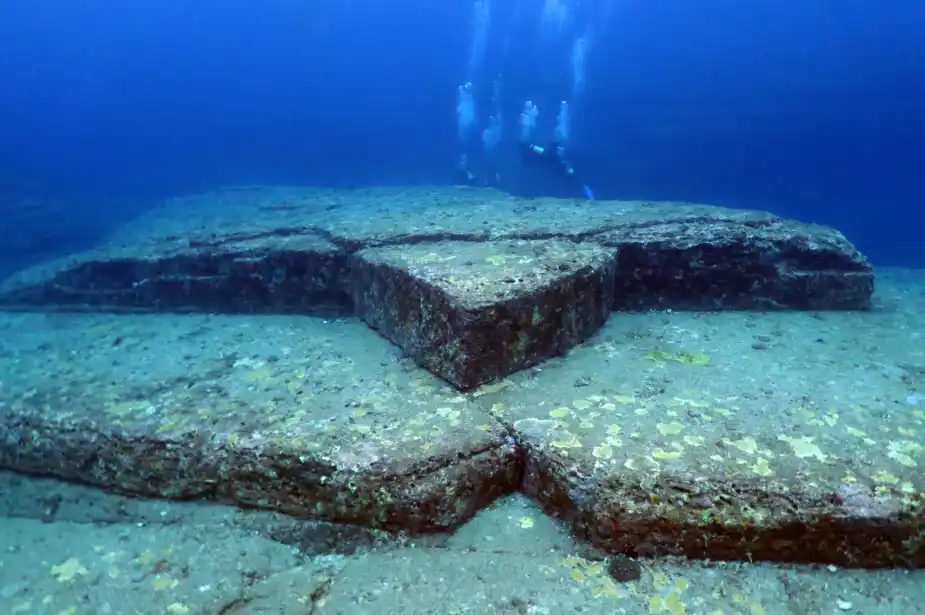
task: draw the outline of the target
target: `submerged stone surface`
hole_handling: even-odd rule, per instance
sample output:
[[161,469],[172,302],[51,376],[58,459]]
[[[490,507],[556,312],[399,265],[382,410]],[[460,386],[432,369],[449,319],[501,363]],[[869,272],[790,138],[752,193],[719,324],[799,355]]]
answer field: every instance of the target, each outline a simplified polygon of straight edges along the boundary
[[153,310],[178,309],[230,312],[273,311],[309,311],[319,306],[342,306],[353,291],[346,283],[345,269],[349,254],[369,247],[411,245],[451,241],[486,242],[511,239],[536,240],[556,238],[620,249],[615,288],[617,309],[678,308],[713,309],[868,309],[873,288],[873,269],[856,248],[834,229],[781,219],[771,214],[681,203],[653,203],[633,201],[585,202],[554,199],[521,199],[490,190],[447,188],[379,189],[331,191],[257,186],[177,199],[137,220],[99,249],[22,273],[0,286],[0,305],[24,307],[82,305],[108,309],[119,307]]
[[[625,314],[609,320],[591,343],[578,346],[568,356],[462,394],[419,368],[361,323],[284,316],[0,314],[0,467],[77,481],[130,494],[183,499],[205,498],[288,513],[297,517],[419,533],[453,528],[498,495],[519,489],[604,553],[834,563],[845,566],[925,566],[925,484],[923,480],[925,415],[906,387],[925,383],[920,350],[907,343],[910,328],[922,315],[913,307],[906,311],[827,314],[682,313]],[[867,351],[873,347],[890,350],[887,356]]]
[[345,269],[346,255],[333,245],[315,235],[307,233],[209,241],[175,237],[157,238],[141,244],[113,244],[21,272],[0,286],[0,304],[7,308],[58,307],[104,310],[177,311],[233,313],[347,312],[350,307],[341,278]]
[[645,206],[626,217],[623,224],[587,238],[603,245],[617,246],[620,251],[616,296],[618,309],[635,310],[649,308],[742,309],[780,310],[785,309],[839,310],[869,309],[873,290],[873,271],[866,259],[841,233],[831,228],[778,218],[762,212],[742,211],[696,206],[681,206],[666,214],[663,207]]
[[149,213],[98,249],[24,271],[0,285],[0,306],[9,309],[51,309],[178,311],[229,313],[355,313],[430,370],[465,390],[558,355],[589,337],[605,321],[605,311],[655,309],[868,310],[873,290],[873,270],[864,258],[837,230],[778,218],[767,213],[679,203],[595,202],[513,198],[491,190],[437,189],[293,192],[257,188],[184,200]]
[[902,314],[867,331],[861,312],[829,320],[801,314],[783,318],[741,312],[699,316],[679,313],[657,316],[629,315],[609,320],[594,345],[577,348],[569,358],[534,375],[508,378],[505,386],[479,397],[480,402],[512,430],[525,460],[523,491],[571,527],[577,536],[608,552],[642,556],[670,554],[699,558],[833,563],[845,566],[925,566],[925,484],[920,469],[925,462],[925,447],[918,436],[925,425],[925,413],[901,401],[902,389],[877,370],[878,359],[861,357],[852,350],[877,338],[897,361],[916,354],[902,349]]
[[[3,354],[3,369],[12,368],[0,395],[0,467],[70,480],[135,495],[181,499],[207,498],[242,506],[280,511],[298,517],[417,532],[445,530],[461,523],[494,498],[517,488],[520,468],[516,451],[499,424],[448,387],[424,397],[398,378],[400,366],[388,360],[395,351],[360,324],[315,323],[302,327],[291,318],[269,319],[252,328],[249,323],[204,317],[52,315],[44,319],[32,315],[20,332],[27,346]],[[360,355],[359,343],[371,364],[361,366],[337,349],[350,348]],[[297,355],[285,350],[290,344],[301,344]]]
[[350,286],[353,292],[353,304],[359,317],[396,344],[423,366],[464,391],[561,354],[588,338],[605,322],[612,308],[616,251],[593,245],[557,240],[534,241],[510,240],[489,242],[445,242],[373,248],[360,251],[352,257]]
[[[688,468],[675,472],[660,472],[647,468],[619,468],[602,472],[594,451],[603,445],[565,455],[555,448],[573,435],[538,422],[519,422],[518,440],[526,446],[523,491],[555,517],[565,520],[576,536],[607,553],[646,557],[672,555],[697,559],[827,563],[851,567],[925,567],[925,550],[920,531],[921,517],[920,504],[899,492],[883,493],[871,484],[840,484],[832,479],[821,484],[759,477],[727,466],[712,475],[701,469]],[[675,453],[662,450],[662,456]]]
[[[850,312],[828,327],[825,314],[792,315],[770,327],[774,314],[621,314],[605,323],[611,309],[865,310],[870,307],[874,270],[839,232],[761,213],[673,203],[523,200],[488,191],[441,189],[291,192],[256,188],[183,200],[141,219],[104,247],[19,273],[0,288],[0,305],[47,312],[4,316],[0,324],[0,466],[150,497],[207,498],[309,518],[414,532],[451,529],[500,494],[519,489],[568,523],[577,536],[610,553],[824,562],[862,566],[925,565],[922,415],[909,391],[925,386],[920,354],[908,342],[909,323],[892,311],[873,324]],[[461,393],[418,369],[362,323],[273,316],[241,318],[155,312],[312,312],[332,309],[356,314]],[[150,312],[124,316],[57,314],[60,308]],[[568,359],[522,370],[571,349]],[[877,354],[894,337],[892,359]]]

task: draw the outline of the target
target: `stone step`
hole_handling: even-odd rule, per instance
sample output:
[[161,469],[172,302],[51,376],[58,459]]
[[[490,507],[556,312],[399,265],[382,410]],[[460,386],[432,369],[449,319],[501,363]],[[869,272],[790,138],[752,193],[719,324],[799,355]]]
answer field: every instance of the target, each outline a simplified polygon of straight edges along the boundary
[[137,220],[96,249],[19,273],[0,286],[0,305],[21,307],[61,305],[159,310],[183,309],[219,312],[311,311],[316,306],[342,305],[352,291],[346,269],[349,254],[370,247],[433,244],[429,251],[463,248],[468,243],[514,239],[529,240],[557,239],[619,249],[614,292],[617,309],[680,308],[717,309],[868,309],[873,288],[873,270],[862,254],[839,232],[827,227],[785,220],[767,213],[688,204],[621,201],[582,203],[552,199],[522,200],[489,190],[429,189],[308,192],[287,197],[277,189],[255,189],[180,199]]
[[0,285],[0,306],[10,309],[120,310],[243,313],[357,314],[433,372],[465,390],[563,353],[598,330],[610,310],[679,309],[868,310],[873,290],[873,269],[855,247],[834,229],[782,219],[767,213],[689,204],[613,201],[590,204],[552,199],[521,200],[488,190],[432,189],[296,192],[294,196],[278,189],[251,188],[178,201],[149,213],[96,249],[25,270]]
[[442,242],[363,249],[352,256],[350,285],[357,316],[399,346],[418,363],[460,389],[467,390],[557,356],[587,339],[601,327],[612,310],[616,251],[593,244],[581,244],[560,240],[512,240],[488,242]]
[[845,566],[925,566],[923,448],[916,436],[925,427],[925,414],[904,400],[904,382],[882,376],[882,356],[860,361],[850,350],[856,347],[902,348],[902,314],[882,315],[873,328],[861,313],[755,315],[735,312],[719,314],[630,314],[611,319],[591,342],[575,348],[567,360],[554,360],[463,394],[404,359],[397,348],[354,319],[333,321],[293,316],[134,315],[1,313],[0,467],[70,480],[129,494],[179,499],[208,499],[315,519],[414,533],[454,528],[499,495],[520,489],[585,540],[605,551],[643,556],[673,554],[701,558],[834,563]]

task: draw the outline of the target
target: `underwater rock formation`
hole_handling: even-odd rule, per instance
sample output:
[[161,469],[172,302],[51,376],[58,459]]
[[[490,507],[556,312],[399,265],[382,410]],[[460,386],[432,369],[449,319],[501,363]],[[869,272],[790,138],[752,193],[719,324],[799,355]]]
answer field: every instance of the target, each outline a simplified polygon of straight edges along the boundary
[[33,267],[19,273],[7,282],[8,289],[1,294],[0,306],[49,308],[60,307],[85,310],[244,313],[313,313],[348,309],[348,298],[340,279],[346,268],[346,254],[330,243],[310,233],[295,235],[269,236],[223,241],[220,245],[205,241],[178,240],[172,237],[157,241],[150,252],[133,245],[113,245]]
[[464,391],[561,354],[588,338],[605,322],[613,304],[616,251],[593,244],[578,244],[560,240],[512,240],[481,242],[440,242],[433,244],[408,244],[362,250],[352,257],[350,285],[357,315],[400,347],[418,363]]
[[[581,538],[608,553],[823,562],[857,566],[924,566],[922,445],[914,439],[923,419],[880,390],[845,408],[841,393],[875,372],[851,360],[825,362],[859,342],[834,323],[813,342],[826,317],[804,316],[813,335],[787,337],[787,353],[805,341],[813,360],[798,362],[799,383],[778,389],[783,356],[762,345],[761,360],[749,355],[757,315],[731,314],[613,314],[613,310],[864,310],[870,308],[874,270],[838,231],[763,214],[687,204],[526,200],[480,190],[437,189],[300,192],[257,189],[180,200],[140,219],[99,248],[19,273],[0,288],[2,307],[43,313],[9,315],[0,326],[23,333],[5,342],[0,362],[0,466],[138,495],[184,499],[202,498],[314,519],[416,533],[455,528],[499,495],[521,490]],[[357,315],[362,319],[326,319],[292,316],[316,312]],[[516,373],[568,350],[569,359]],[[259,320],[216,313],[265,313]],[[148,314],[113,316],[119,309]],[[583,345],[602,326],[605,334]],[[178,319],[165,311],[191,312]]]
[[[401,360],[396,348],[358,322],[286,317],[246,318],[208,315],[0,314],[0,328],[18,328],[0,355],[0,468],[64,479],[133,495],[187,500],[200,499],[281,512],[300,518],[414,533],[454,529],[499,496],[519,490],[600,551],[636,556],[681,555],[700,558],[834,563],[851,566],[925,566],[923,446],[912,438],[923,422],[919,410],[896,408],[889,395],[837,413],[819,380],[863,381],[864,390],[882,377],[850,358],[840,363],[799,364],[808,395],[818,402],[788,412],[801,388],[771,392],[757,376],[781,358],[742,360],[741,344],[717,344],[713,363],[672,360],[646,353],[645,344],[659,336],[619,344],[620,359],[608,363],[606,348],[579,347],[569,361],[508,378],[465,394]],[[684,321],[703,340],[716,332],[704,317],[639,315],[649,328],[671,331]],[[834,322],[825,334],[836,348],[853,338]],[[713,317],[727,327],[744,321],[726,314]],[[684,393],[692,380],[701,383],[696,393]],[[862,343],[883,337],[872,329]],[[741,326],[738,341],[752,337]]]
[[0,286],[0,305],[7,309],[65,309],[349,314],[353,310],[423,364],[461,388],[473,387],[562,352],[591,335],[604,321],[605,311],[655,309],[865,310],[870,307],[874,274],[865,257],[835,229],[782,219],[771,214],[680,203],[586,202],[508,197],[492,190],[432,189],[311,192],[283,197],[266,190],[243,191],[231,204],[225,196],[182,201],[156,211],[99,248],[21,272]]

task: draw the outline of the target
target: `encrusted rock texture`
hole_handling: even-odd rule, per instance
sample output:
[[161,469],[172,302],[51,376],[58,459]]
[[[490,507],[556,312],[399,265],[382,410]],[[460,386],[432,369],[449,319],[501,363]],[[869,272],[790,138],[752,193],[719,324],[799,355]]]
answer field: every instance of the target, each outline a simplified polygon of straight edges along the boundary
[[652,473],[640,468],[623,468],[614,472],[601,472],[587,453],[557,450],[555,429],[543,434],[528,422],[516,434],[526,462],[521,490],[553,516],[564,521],[578,538],[608,553],[642,557],[673,555],[700,559],[822,563],[869,568],[890,567],[925,568],[925,509],[918,500],[899,493],[879,493],[864,485],[802,484],[774,479],[762,479],[730,468],[716,476],[690,471]]
[[835,229],[785,220],[766,213],[675,203],[608,202],[580,203],[550,199],[528,200],[512,198],[490,190],[431,189],[290,193],[257,189],[234,194],[221,193],[183,200],[153,212],[98,249],[21,272],[0,286],[0,305],[9,308],[64,308],[245,313],[356,313],[426,367],[464,390],[563,353],[595,333],[611,309],[767,309],[868,310],[873,290],[873,270],[862,254]]
[[[667,359],[661,355],[619,359],[618,368],[593,369],[606,361],[594,348],[578,348],[571,359],[585,363],[562,384],[569,364],[514,377],[465,394],[401,360],[393,346],[358,323],[284,317],[246,318],[211,316],[56,314],[3,314],[0,327],[9,332],[0,345],[0,468],[60,478],[139,496],[211,500],[283,512],[298,517],[416,533],[452,530],[498,496],[520,490],[568,524],[576,535],[608,553],[833,563],[848,566],[925,566],[925,485],[921,472],[925,451],[916,439],[925,417],[913,407],[880,412],[891,403],[847,410],[841,420],[822,403],[772,415],[773,395],[760,384],[742,385],[738,400],[729,400],[729,390],[711,389],[710,362]],[[675,396],[690,380],[702,383],[698,400]],[[658,388],[638,397],[621,392],[649,384],[655,372]],[[720,369],[733,370],[733,354]]]
[[136,246],[113,245],[22,271],[5,282],[5,289],[0,292],[0,306],[11,308],[23,307],[85,309],[90,310],[238,313],[350,313],[349,300],[342,279],[348,258],[344,252],[318,236],[308,233],[272,235],[216,242],[170,237],[147,244],[151,251],[141,250]]
[[494,191],[453,188],[311,192],[256,187],[180,199],[138,220],[106,245],[68,259],[22,272],[0,286],[0,304],[18,307],[68,305],[166,310],[179,309],[237,312],[310,311],[318,305],[342,305],[352,293],[346,273],[348,255],[365,248],[447,242],[487,242],[510,239],[565,239],[619,249],[614,291],[616,309],[681,308],[710,309],[869,309],[874,273],[866,259],[842,234],[831,228],[788,220],[765,213],[691,204],[624,201],[585,203],[548,199],[527,200],[506,196]]
[[267,440],[267,433],[229,434],[202,427],[173,431],[143,419],[126,426],[119,421],[103,423],[75,413],[13,407],[0,411],[0,467],[27,473],[52,476],[132,495],[178,499],[209,499],[244,507],[274,510],[302,518],[357,524],[386,530],[418,533],[444,531],[458,526],[497,497],[517,489],[521,469],[517,453],[499,427],[484,433],[472,427],[447,430],[430,454],[409,454],[401,447],[385,448],[369,442],[348,441],[346,434],[327,435],[328,448],[319,451],[280,439]]
[[717,210],[674,215],[658,221],[642,220],[596,234],[588,239],[620,248],[617,288],[618,309],[669,308],[693,309],[834,310],[868,309],[873,291],[873,271],[865,257],[839,232],[831,228],[781,219],[759,212]]
[[[864,256],[837,231],[754,212],[680,203],[527,201],[484,190],[431,189],[316,192],[257,188],[179,200],[151,213],[100,248],[18,273],[0,286],[0,308],[34,310],[58,309],[251,313],[354,313],[420,364],[458,389],[469,390],[568,351],[598,331],[613,310],[667,309],[868,310],[875,276]],[[63,478],[138,495],[174,498],[207,498],[313,518],[416,533],[454,528],[496,497],[520,488],[570,525],[577,535],[606,551],[634,555],[679,554],[695,557],[828,562],[856,566],[925,566],[925,514],[920,500],[891,489],[875,493],[830,478],[814,486],[795,474],[763,482],[738,475],[735,465],[661,473],[659,481],[631,466],[601,466],[577,437],[537,433],[473,405],[473,396],[419,401],[419,388],[396,396],[388,407],[374,407],[392,376],[354,385],[377,389],[361,402],[297,394],[305,378],[258,386],[272,369],[269,363],[255,368],[242,387],[206,374],[197,387],[186,374],[140,397],[128,390],[98,391],[120,381],[116,374],[84,374],[67,384],[46,376],[47,388],[0,389],[0,467]],[[251,365],[229,347],[217,371]],[[123,343],[120,335],[88,356],[102,356]],[[150,363],[126,371],[125,382],[153,369]],[[919,477],[903,474],[902,480],[920,491]],[[196,362],[178,355],[172,363],[187,366]]]
[[849,567],[925,567],[924,513],[895,496],[878,495],[862,487],[843,487],[831,492],[820,486],[799,486],[732,475],[707,476],[660,473],[656,482],[639,470],[600,476],[586,455],[563,455],[550,446],[556,435],[539,438],[531,428],[509,433],[497,426],[482,433],[469,429],[447,430],[438,447],[428,453],[407,454],[400,446],[383,451],[373,442],[330,437],[332,445],[320,452],[255,433],[243,438],[207,428],[170,433],[153,422],[129,426],[97,421],[67,413],[18,407],[0,412],[0,467],[33,474],[48,475],[131,495],[177,499],[209,499],[239,506],[278,511],[298,517],[415,534],[453,530],[498,497],[520,489],[550,514],[564,521],[577,537],[606,553],[645,557],[673,555],[700,559],[828,563]]
[[562,354],[598,331],[612,310],[617,251],[592,244],[580,244],[559,240],[509,240],[505,241],[410,244],[361,250],[352,256],[350,285],[357,315],[416,359],[421,365],[464,391]]

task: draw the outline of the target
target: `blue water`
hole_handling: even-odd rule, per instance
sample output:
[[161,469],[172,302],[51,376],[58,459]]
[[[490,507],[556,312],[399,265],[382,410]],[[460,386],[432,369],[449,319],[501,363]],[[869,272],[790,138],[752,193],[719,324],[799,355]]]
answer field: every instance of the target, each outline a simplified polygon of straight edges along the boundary
[[[591,553],[522,496],[509,496],[484,511],[456,536],[417,547],[388,542],[388,548],[365,554],[381,538],[362,529],[317,526],[274,513],[106,494],[101,491],[7,472],[21,471],[20,452],[62,434],[32,435],[8,416],[66,422],[90,415],[90,446],[110,447],[132,475],[133,493],[159,493],[144,438],[120,448],[122,420],[166,422],[156,428],[158,443],[191,425],[168,422],[168,410],[202,420],[181,435],[204,443],[228,409],[285,429],[354,422],[368,415],[388,428],[408,419],[405,438],[439,437],[441,426],[417,435],[425,418],[542,410],[542,421],[593,408],[588,417],[616,413],[606,433],[629,442],[686,432],[676,448],[646,452],[641,464],[666,468],[704,443],[762,483],[773,467],[818,470],[827,505],[858,521],[861,530],[908,522],[904,512],[925,501],[919,484],[912,484],[925,460],[925,0],[5,0],[0,2],[0,280],[22,267],[98,245],[126,222],[174,197],[172,212],[213,220],[233,209],[233,199],[295,227],[308,191],[279,189],[297,197],[264,205],[236,186],[260,184],[336,187],[484,184],[521,197],[566,196],[569,207],[603,208],[602,200],[687,201],[770,212],[838,228],[880,268],[873,313],[710,315],[658,312],[613,316],[610,329],[575,353],[584,363],[549,362],[511,391],[500,385],[468,399],[430,383],[395,348],[355,319],[0,312],[0,613],[919,612],[925,602],[925,575],[886,569],[877,573],[836,572],[836,567],[725,566],[650,560],[613,595],[593,590],[606,575]],[[365,423],[369,439],[333,460],[342,468],[374,468],[381,435]],[[110,463],[92,450],[75,460],[54,446],[41,465],[79,474]],[[152,280],[122,279],[109,291],[126,294]],[[617,444],[593,447],[593,458],[611,459]],[[860,458],[839,450],[839,441],[867,447]],[[243,440],[260,449],[262,425]],[[197,248],[208,245],[209,228],[197,228]]]
[[[473,159],[483,153],[478,137],[493,110],[493,84],[500,75],[501,138],[493,153],[506,190],[519,194],[570,194],[554,174],[525,168],[517,153],[517,119],[525,99],[539,105],[538,139],[552,140],[557,104],[565,98],[572,102],[571,160],[597,198],[675,199],[763,209],[839,227],[879,264],[925,265],[925,184],[919,175],[925,155],[925,4],[912,0],[700,1],[595,0],[591,1],[491,0],[486,28],[478,29],[479,9],[469,0],[378,2],[371,0],[262,1],[226,0],[131,2],[84,0],[77,2],[4,2],[0,7],[0,173],[5,189],[65,196],[76,204],[52,216],[6,221],[8,232],[46,233],[46,242],[89,239],[128,212],[166,196],[240,183],[291,183],[341,186],[452,182],[460,151],[456,122],[457,87],[471,79],[477,104]],[[575,96],[575,42],[585,37],[580,92]]]

